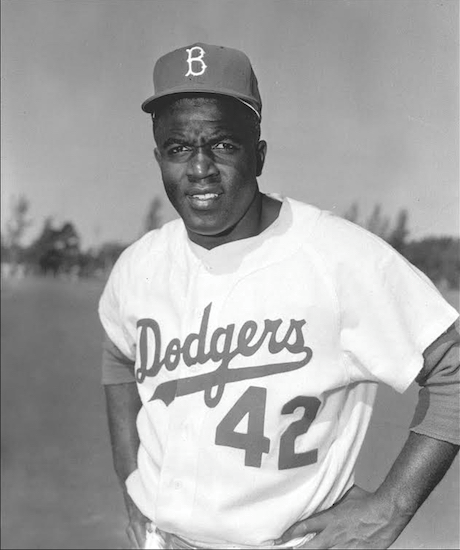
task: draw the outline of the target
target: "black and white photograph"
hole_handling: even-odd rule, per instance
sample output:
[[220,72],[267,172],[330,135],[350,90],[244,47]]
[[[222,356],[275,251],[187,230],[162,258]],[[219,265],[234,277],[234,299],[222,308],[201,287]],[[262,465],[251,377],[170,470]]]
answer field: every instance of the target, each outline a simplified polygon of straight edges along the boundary
[[453,0],[1,0],[1,549],[32,549],[457,549],[460,545],[460,367],[459,0]]

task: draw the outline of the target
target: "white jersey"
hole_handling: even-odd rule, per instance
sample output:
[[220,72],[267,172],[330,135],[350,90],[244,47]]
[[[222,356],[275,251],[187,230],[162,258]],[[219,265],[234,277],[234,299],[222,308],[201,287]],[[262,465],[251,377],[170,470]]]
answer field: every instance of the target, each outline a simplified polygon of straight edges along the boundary
[[191,243],[181,220],[176,220],[144,236],[124,252],[114,268],[100,302],[100,318],[109,337],[125,356],[135,361],[135,377],[143,406],[137,420],[140,442],[138,468],[127,480],[128,492],[142,512],[160,529],[206,544],[232,543],[244,545],[268,545],[295,522],[334,504],[352,486],[354,468],[368,425],[379,380],[403,392],[422,368],[424,349],[454,322],[458,314],[443,299],[428,279],[380,239],[351,223],[294,200],[285,198],[278,219],[259,236],[225,244],[209,251]]

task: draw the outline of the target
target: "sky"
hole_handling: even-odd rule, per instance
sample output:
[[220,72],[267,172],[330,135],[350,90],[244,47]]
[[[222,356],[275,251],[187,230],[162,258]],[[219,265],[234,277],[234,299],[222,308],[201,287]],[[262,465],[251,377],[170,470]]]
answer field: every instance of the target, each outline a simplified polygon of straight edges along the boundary
[[249,55],[258,79],[263,103],[262,137],[268,142],[268,157],[259,183],[262,191],[280,193],[342,215],[356,200],[364,218],[378,202],[393,220],[400,208],[408,209],[410,237],[416,239],[431,235],[459,235],[459,84],[458,1],[452,0],[39,0],[1,0],[1,224],[4,229],[15,198],[22,195],[29,199],[31,224],[24,242],[36,238],[48,216],[56,226],[68,221],[75,223],[84,248],[110,241],[131,242],[140,236],[149,204],[155,196],[161,199],[163,223],[177,216],[168,202],[153,154],[154,146],[149,116],[141,111],[141,102],[153,94],[152,73],[155,61],[163,54],[198,41],[237,48]]

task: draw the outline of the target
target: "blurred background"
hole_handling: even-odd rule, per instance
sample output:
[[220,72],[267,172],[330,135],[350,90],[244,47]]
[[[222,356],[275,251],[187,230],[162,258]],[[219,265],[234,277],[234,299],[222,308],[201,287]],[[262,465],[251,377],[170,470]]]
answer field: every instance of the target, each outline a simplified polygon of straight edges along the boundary
[[[268,141],[268,158],[259,182],[263,191],[282,193],[346,217],[384,238],[429,276],[451,304],[459,308],[459,136],[458,131],[459,3],[455,0],[277,0],[64,0],[1,0],[1,170],[2,548],[127,548],[122,498],[112,469],[99,371],[101,330],[97,317],[97,302],[110,269],[123,249],[143,234],[176,217],[168,203],[154,158],[150,118],[139,109],[143,100],[153,93],[152,72],[156,58],[171,50],[198,41],[238,48],[248,53],[258,78],[263,102],[262,137]],[[381,388],[373,423],[358,468],[359,479],[368,489],[377,487],[404,441],[418,391],[412,387],[401,397]],[[447,476],[393,548],[459,548],[459,486],[458,459]]]

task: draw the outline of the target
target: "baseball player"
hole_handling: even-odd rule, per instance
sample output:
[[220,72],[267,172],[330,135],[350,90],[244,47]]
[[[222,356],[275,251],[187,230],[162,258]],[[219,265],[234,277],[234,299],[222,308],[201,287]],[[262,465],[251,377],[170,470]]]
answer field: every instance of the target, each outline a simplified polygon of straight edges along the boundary
[[[268,145],[259,137],[262,106],[255,74],[245,53],[229,48],[198,43],[172,51],[159,59],[154,67],[154,93],[141,107],[152,116],[156,158],[168,197],[180,218],[150,232],[126,249],[115,265],[100,300],[99,315],[106,334],[102,366],[115,468],[122,486],[129,518],[128,535],[135,548],[386,548],[393,543],[449,467],[458,450],[458,334],[453,326],[459,314],[446,303],[430,281],[383,241],[358,226],[316,208],[281,195],[261,193],[258,184]],[[380,381],[403,393],[415,378],[422,388],[407,442],[381,486],[373,494],[354,485],[354,467],[369,423],[377,387]]]

